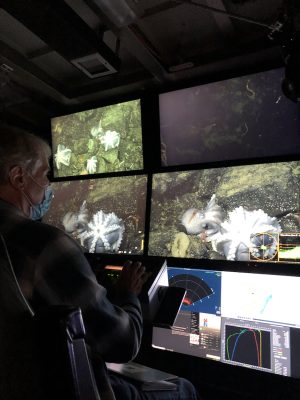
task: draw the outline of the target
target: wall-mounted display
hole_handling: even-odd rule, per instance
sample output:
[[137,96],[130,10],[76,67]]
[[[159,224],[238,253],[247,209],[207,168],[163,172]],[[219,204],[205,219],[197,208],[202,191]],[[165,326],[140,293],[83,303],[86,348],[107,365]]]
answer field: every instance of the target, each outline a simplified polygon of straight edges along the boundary
[[257,164],[160,173],[153,175],[149,244],[149,255],[175,257],[240,261],[260,261],[300,263],[300,161],[291,161],[263,164]]
[[84,249],[88,253],[136,254],[143,254],[144,244],[145,215],[146,203],[147,178],[144,174],[128,176],[96,179],[88,179],[75,181],[52,182],[54,195],[50,211],[44,216],[43,221],[62,229],[72,236]]
[[141,101],[138,99],[83,111],[73,114],[52,118],[51,123],[53,159],[54,169],[54,177],[64,177],[106,173],[124,171],[139,170],[143,169],[142,133],[141,112]]
[[300,153],[300,103],[294,103],[282,94],[281,83],[284,76],[284,69],[275,69],[269,71],[248,75],[165,93],[159,95],[160,130],[161,140],[161,163],[165,166],[179,165],[229,160],[257,158]]

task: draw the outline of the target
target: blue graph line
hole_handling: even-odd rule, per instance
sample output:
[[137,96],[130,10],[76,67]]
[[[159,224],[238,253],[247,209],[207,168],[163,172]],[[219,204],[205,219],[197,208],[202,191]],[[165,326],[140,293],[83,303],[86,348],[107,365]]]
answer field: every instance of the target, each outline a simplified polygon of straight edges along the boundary
[[238,336],[236,340],[233,348],[231,360],[233,360],[236,347],[239,339],[240,339],[241,335],[245,333],[246,331],[246,329],[245,329],[239,333],[237,333]]
[[271,294],[266,298],[265,303],[260,312],[262,314],[265,310],[265,309],[270,301],[271,301],[272,297],[272,294]]

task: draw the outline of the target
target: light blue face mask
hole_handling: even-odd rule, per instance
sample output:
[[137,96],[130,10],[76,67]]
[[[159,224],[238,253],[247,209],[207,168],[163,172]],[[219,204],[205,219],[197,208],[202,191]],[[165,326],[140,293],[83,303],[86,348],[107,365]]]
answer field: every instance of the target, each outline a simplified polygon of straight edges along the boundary
[[45,195],[43,200],[40,204],[31,206],[30,217],[33,220],[40,220],[46,214],[50,207],[53,196],[53,191],[51,186],[49,184],[45,190]]

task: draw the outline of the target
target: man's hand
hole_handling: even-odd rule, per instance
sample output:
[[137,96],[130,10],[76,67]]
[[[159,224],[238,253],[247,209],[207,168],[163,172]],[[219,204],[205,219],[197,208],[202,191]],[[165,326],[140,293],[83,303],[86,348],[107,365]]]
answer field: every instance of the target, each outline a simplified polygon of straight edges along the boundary
[[119,293],[130,292],[139,295],[141,291],[144,284],[147,280],[151,274],[151,273],[146,272],[146,270],[142,263],[138,261],[138,262],[127,261],[124,265],[119,279],[117,283],[117,290]]

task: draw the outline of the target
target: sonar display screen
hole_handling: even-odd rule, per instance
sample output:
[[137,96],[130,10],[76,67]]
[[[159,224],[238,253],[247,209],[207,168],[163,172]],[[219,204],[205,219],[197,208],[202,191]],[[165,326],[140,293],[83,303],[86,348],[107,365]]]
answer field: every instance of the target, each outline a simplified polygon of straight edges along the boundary
[[143,254],[144,244],[145,217],[147,176],[143,175],[128,176],[94,179],[90,179],[75,181],[53,182],[52,185],[54,196],[50,210],[43,219],[43,222],[53,225],[67,232],[89,253]]
[[139,99],[84,111],[73,114],[52,118],[51,122],[52,142],[52,148],[54,156],[54,177],[63,177],[134,170],[141,170],[143,166],[142,139],[141,108]]
[[202,270],[189,270],[187,272],[178,268],[172,268],[168,267],[169,286],[182,287],[186,289],[186,294],[182,305],[181,310],[187,311],[200,312],[199,306],[202,312],[219,315],[220,313],[220,308],[221,300],[220,296],[221,284],[221,275],[219,272]]
[[279,262],[300,263],[300,161],[292,161],[263,164],[258,164],[187,171],[166,172],[153,175],[149,244],[149,255],[173,257],[238,261]]

